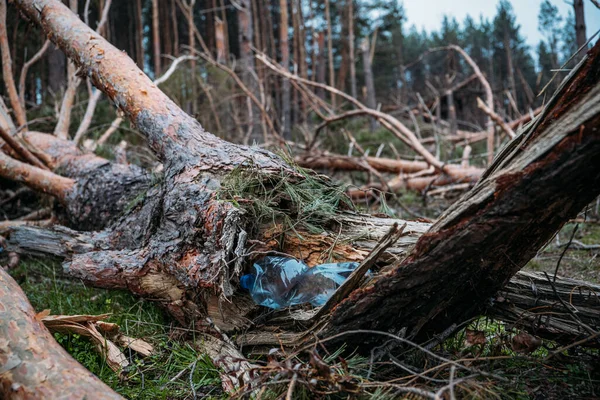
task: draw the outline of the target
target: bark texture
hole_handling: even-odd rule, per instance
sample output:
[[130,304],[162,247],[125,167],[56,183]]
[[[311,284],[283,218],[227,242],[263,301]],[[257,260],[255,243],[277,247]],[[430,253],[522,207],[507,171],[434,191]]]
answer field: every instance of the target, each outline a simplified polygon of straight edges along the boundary
[[[486,309],[486,315],[506,322],[521,329],[526,329],[535,335],[568,344],[584,340],[600,330],[600,285],[559,277],[554,282],[554,277],[541,273],[519,272],[493,299],[493,306]],[[587,342],[587,346],[600,347],[600,336]]]

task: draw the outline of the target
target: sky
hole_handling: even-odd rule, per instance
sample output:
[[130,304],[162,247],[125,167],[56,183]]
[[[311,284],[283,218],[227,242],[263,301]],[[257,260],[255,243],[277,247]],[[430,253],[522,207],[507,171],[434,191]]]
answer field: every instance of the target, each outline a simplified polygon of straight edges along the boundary
[[[415,24],[419,31],[423,28],[428,32],[439,30],[443,16],[446,15],[454,17],[461,23],[467,15],[471,15],[474,19],[478,20],[480,15],[490,20],[494,17],[499,0],[403,0],[408,26]],[[511,0],[517,23],[521,25],[521,33],[533,50],[543,37],[538,30],[538,14],[542,0]],[[596,8],[590,0],[584,0],[584,7],[586,23],[586,31],[588,38],[600,29],[600,9]],[[559,10],[562,16],[566,17],[569,11],[574,9],[568,0],[550,0]]]

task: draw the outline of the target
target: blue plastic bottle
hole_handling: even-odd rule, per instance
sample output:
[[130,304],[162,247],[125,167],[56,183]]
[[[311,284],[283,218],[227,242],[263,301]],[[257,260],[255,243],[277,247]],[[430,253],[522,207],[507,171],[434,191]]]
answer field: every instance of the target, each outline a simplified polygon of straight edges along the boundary
[[336,290],[360,263],[350,262],[323,264],[310,268],[302,262],[289,257],[273,256],[268,256],[254,263],[255,273],[242,276],[240,280],[241,286],[249,291],[254,301],[259,305],[275,309],[283,308],[299,304],[310,303],[314,306],[322,306],[333,294]]

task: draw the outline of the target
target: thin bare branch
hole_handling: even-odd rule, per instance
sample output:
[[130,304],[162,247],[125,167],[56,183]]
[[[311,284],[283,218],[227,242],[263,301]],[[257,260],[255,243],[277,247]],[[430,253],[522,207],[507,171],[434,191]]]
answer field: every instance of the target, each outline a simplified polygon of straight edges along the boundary
[[231,76],[240,88],[246,95],[257,107],[261,113],[272,134],[278,141],[283,143],[284,140],[274,127],[273,122],[262,104],[244,83],[241,79],[232,69],[228,67],[223,64],[219,63],[207,53],[203,53],[196,51],[197,54],[212,65],[224,71]]
[[23,108],[25,108],[25,82],[28,70],[35,63],[40,60],[47,50],[50,44],[50,40],[46,40],[43,45],[33,57],[26,62],[24,64],[21,71],[18,88],[19,92],[19,96],[20,102]]
[[6,27],[6,17],[7,7],[6,0],[0,0],[0,50],[2,54],[2,73],[4,81],[9,97],[12,108],[18,125],[26,125],[27,122],[25,110],[20,101],[16,86],[14,80],[12,69],[12,61]]
[[377,118],[380,123],[413,149],[415,152],[424,157],[427,162],[439,170],[443,170],[443,164],[423,146],[414,133],[398,120],[390,115],[367,107],[359,101],[342,91],[328,85],[308,80],[288,72],[271,62],[267,56],[262,53],[258,53],[256,58],[269,68],[275,71],[289,79],[293,80],[329,91],[345,99],[355,105],[359,110],[369,110],[365,112]]
[[[493,93],[489,83],[479,68],[479,67],[469,55],[460,47],[456,45],[448,45],[448,46],[432,48],[423,53],[414,61],[405,67],[408,68],[413,66],[424,59],[424,57],[432,53],[440,51],[446,51],[453,50],[460,54],[471,67],[483,86],[486,94],[486,103],[489,109],[493,111],[494,110],[493,99]],[[489,119],[486,124],[487,126],[487,140],[488,162],[491,164],[494,152],[494,130]]]
[[[57,136],[64,139],[68,139],[68,132],[71,120],[71,111],[77,90],[81,82],[81,78],[76,75],[77,71],[73,63],[69,61],[68,74],[69,79],[67,89],[64,95],[57,124],[54,131]],[[86,111],[73,139],[77,143],[79,142],[91,123],[95,110],[97,104],[102,94],[100,91],[93,92],[88,84],[88,90],[89,96]],[[101,19],[96,29],[96,33],[100,33],[102,28],[106,24],[112,0],[107,0],[102,11]],[[70,4],[72,10],[75,8],[74,12],[77,13],[77,0]],[[85,13],[86,24],[88,24],[87,17]]]
[[57,198],[59,201],[64,202],[75,184],[74,180],[57,175],[51,172],[16,160],[0,152],[0,177],[1,177],[25,184],[32,189],[40,192],[49,194]]
[[45,170],[49,170],[46,166],[18,141],[18,139],[12,136],[7,132],[0,127],[0,137],[21,157],[26,161],[32,165]]
[[477,102],[478,107],[488,115],[511,139],[515,137],[515,133],[505,121],[496,113],[492,110],[478,97]]

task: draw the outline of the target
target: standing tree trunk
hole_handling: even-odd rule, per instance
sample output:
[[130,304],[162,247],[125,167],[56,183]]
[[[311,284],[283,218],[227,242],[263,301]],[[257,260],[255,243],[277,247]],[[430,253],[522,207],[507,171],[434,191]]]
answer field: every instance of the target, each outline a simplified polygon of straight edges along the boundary
[[[69,131],[71,120],[71,114],[77,92],[77,89],[80,83],[81,79],[76,75],[77,69],[75,65],[72,61],[69,61],[67,65],[67,77],[68,81],[66,90],[63,97],[57,122],[54,131],[56,136],[62,139],[67,139],[69,135]],[[78,15],[78,4],[77,0],[69,0],[70,9],[74,14]]]
[[[288,18],[288,11],[287,0],[280,0],[280,40],[281,64],[284,69],[289,70],[289,50],[288,37],[289,33]],[[281,114],[283,130],[283,136],[286,140],[291,138],[291,121],[290,98],[290,81],[284,77],[282,79],[282,112]]]
[[154,73],[155,78],[160,77],[161,69],[161,61],[160,57],[161,53],[160,37],[159,24],[159,7],[158,0],[152,0],[152,33],[153,37],[152,41],[153,45]]
[[7,33],[6,18],[7,7],[6,0],[0,0],[0,52],[2,56],[2,70],[3,78],[18,126],[22,126],[26,125],[27,121],[25,109],[25,105],[20,103],[19,94],[13,76],[13,65],[12,61],[14,57],[10,53]]
[[173,55],[177,57],[179,54],[179,32],[177,20],[177,6],[175,3],[176,0],[171,0],[170,15],[171,19],[171,23],[173,30],[173,48],[174,50]]
[[216,59],[217,63],[224,63],[228,58],[225,41],[224,22],[220,18],[216,17],[215,20],[215,29]]
[[[370,47],[368,38],[364,38],[361,44],[361,47],[363,63],[366,91],[366,104],[369,108],[373,109],[377,109],[374,81],[371,62],[370,51]],[[375,119],[371,118],[370,121],[370,128],[373,132],[377,127],[377,123]]]
[[225,0],[220,0],[221,16],[221,20],[223,23],[223,28],[224,38],[225,48],[226,60],[229,60],[230,47],[229,46],[229,35],[228,30],[227,13],[225,5]]
[[341,44],[340,55],[341,58],[339,67],[336,78],[337,80],[337,84],[336,88],[343,92],[347,92],[346,85],[349,67],[348,64],[349,54],[348,31],[347,7],[343,7],[342,12],[340,16],[341,20],[341,31],[340,40]]
[[504,46],[506,54],[507,66],[508,82],[509,90],[512,95],[515,102],[518,108],[518,101],[516,89],[516,85],[514,75],[514,69],[512,57],[512,50],[508,33],[505,33],[504,42]]
[[143,28],[142,0],[136,0],[136,36],[135,34],[136,42],[136,60],[138,67],[142,70],[144,70],[144,48],[143,41],[144,43]]
[[[326,72],[325,49],[325,33],[321,31],[318,34],[317,42],[318,44],[318,50],[317,73],[317,82],[325,84],[326,80]],[[317,94],[321,99],[325,99],[325,94],[323,88],[318,88]]]
[[353,98],[357,98],[357,85],[356,81],[355,60],[355,53],[354,20],[354,0],[346,0],[348,4],[348,34],[349,56],[350,79],[351,95]]
[[[240,7],[237,11],[238,21],[240,60],[241,75],[244,83],[258,99],[258,85],[256,79],[255,64],[252,50],[253,34],[253,18],[252,13],[251,0],[239,0]],[[250,139],[259,142],[261,137],[260,133],[261,129],[260,124],[260,113],[257,106],[250,103],[248,98],[248,108],[244,104],[243,109],[247,109],[245,122],[250,133]]]
[[[190,0],[189,4],[187,7],[187,13],[188,37],[188,41],[191,53],[194,54],[195,48],[195,33],[194,10],[196,0]],[[191,73],[190,79],[191,93],[191,112],[194,116],[198,111],[197,93],[196,86],[196,60],[192,59],[190,63]]]
[[[330,87],[335,87],[335,73],[333,53],[332,42],[332,26],[330,10],[330,0],[325,0],[325,14],[327,31],[328,49],[329,80]],[[334,109],[336,108],[336,98],[332,91],[331,96],[331,102]]]
[[[450,121],[450,135],[457,135],[457,119],[456,108],[454,102],[453,90],[452,89],[450,79],[448,74],[445,75],[446,87],[446,96],[448,111],[448,118]],[[438,109],[440,108],[438,104]]]
[[47,51],[48,69],[48,87],[53,96],[59,96],[65,88],[67,80],[66,69],[66,64],[67,60],[64,53],[52,43]]
[[[587,40],[586,29],[585,17],[584,10],[584,0],[574,0],[573,4],[575,17],[575,25],[576,41],[578,49],[584,46]],[[584,57],[585,53],[585,49],[578,53],[577,58],[579,61]]]

